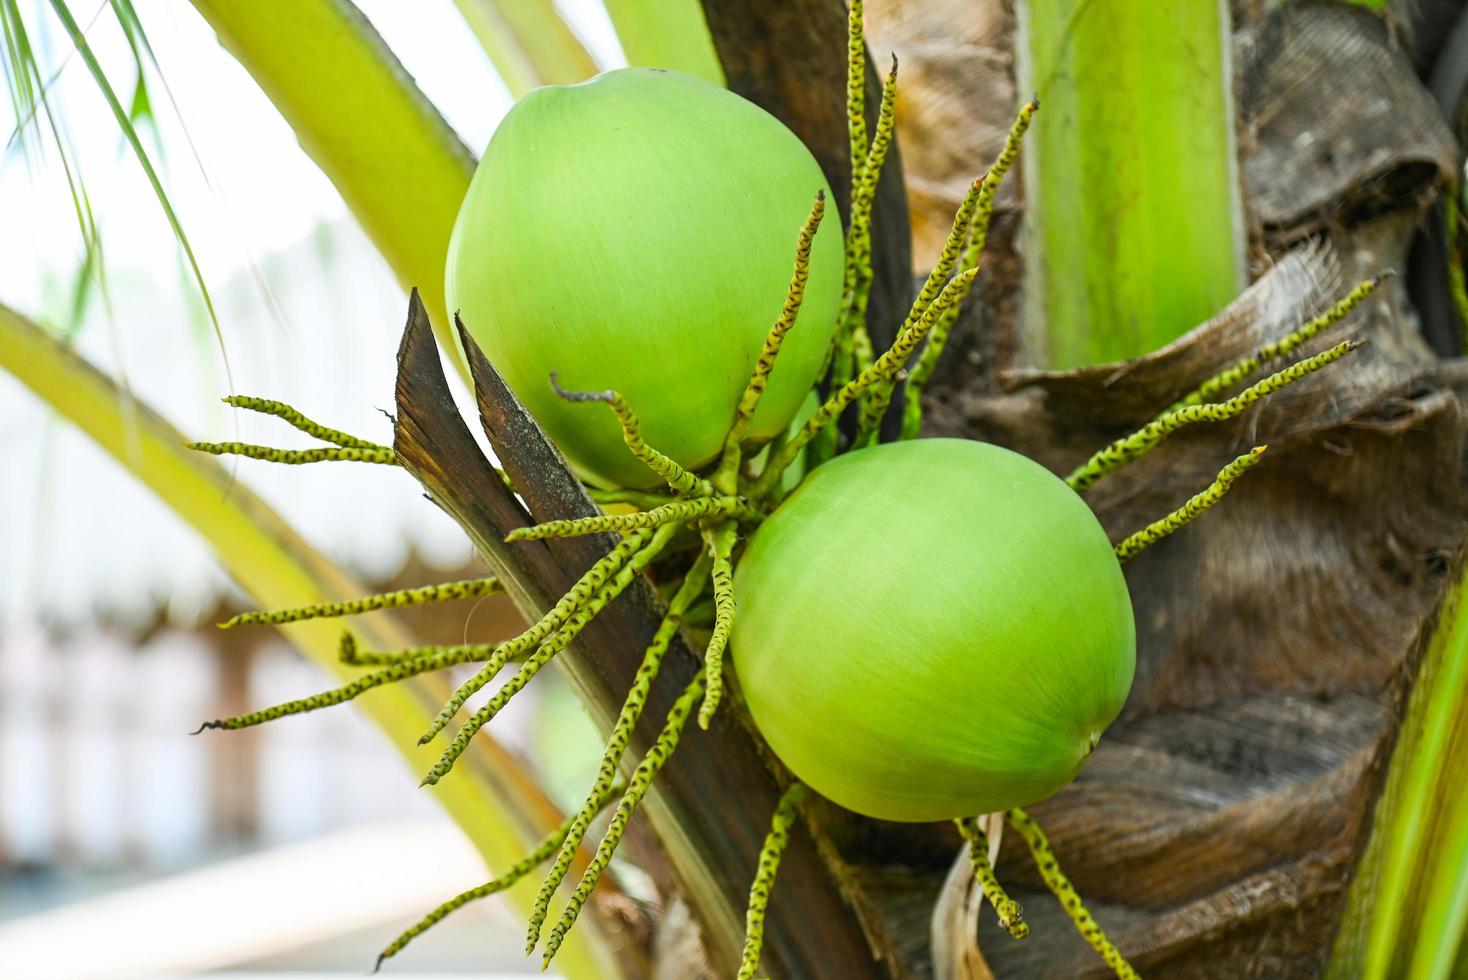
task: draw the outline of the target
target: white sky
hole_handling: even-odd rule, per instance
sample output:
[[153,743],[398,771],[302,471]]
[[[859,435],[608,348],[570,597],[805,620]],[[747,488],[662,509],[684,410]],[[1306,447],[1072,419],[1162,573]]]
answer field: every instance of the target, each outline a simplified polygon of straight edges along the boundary
[[[299,147],[286,123],[189,4],[176,0],[134,0],[179,110],[155,77],[149,81],[165,154],[157,164],[214,295],[239,392],[282,398],[326,423],[386,442],[390,435],[376,408],[391,405],[393,357],[406,303],[401,290],[352,222],[336,191]],[[53,425],[43,404],[0,372],[0,626],[44,614],[83,619],[92,609],[141,614],[162,600],[184,619],[210,602],[225,582],[204,545],[120,467],[66,425]],[[165,217],[88,73],[43,0],[22,0],[44,75],[66,63],[52,94],[70,134],[103,237],[113,313],[94,303],[77,346],[95,364],[127,379],[135,392],[192,437],[300,444],[283,425],[236,417],[216,400],[226,389],[220,355]],[[400,475],[373,467],[277,467],[246,461],[235,468],[241,482],[265,496],[320,549],[362,575],[390,575],[412,547],[441,562],[460,563],[470,555],[465,538]],[[0,301],[34,316],[59,315],[83,251],[66,184],[54,154],[40,152],[29,162],[13,148],[0,159]],[[357,0],[409,72],[472,149],[483,148],[511,100],[451,0]],[[125,102],[132,93],[133,68],[123,37],[104,0],[72,0],[73,11]],[[624,63],[599,0],[574,0],[560,4],[603,65]],[[14,128],[7,100],[0,100],[0,141]],[[206,182],[184,135],[186,130],[209,175]],[[49,147],[49,135],[32,130],[36,148]],[[267,286],[284,315],[277,316],[265,299]]]
[[[174,0],[137,0],[136,6],[181,113],[182,125],[155,78],[152,91],[164,144],[167,189],[211,283],[220,282],[268,254],[302,239],[320,222],[346,213],[332,186],[297,145],[290,130],[242,67],[219,46],[211,30],[190,5]],[[161,210],[83,64],[72,55],[54,91],[80,156],[88,190],[108,241],[122,246],[112,262],[130,270],[147,269],[161,285],[178,278],[177,251]],[[358,0],[362,8],[428,96],[476,153],[485,145],[511,100],[451,0]],[[27,232],[0,236],[0,295],[7,303],[33,311],[42,308],[47,276],[71,275],[81,248],[63,175],[52,159],[31,170],[14,150],[0,159],[0,224]],[[103,2],[72,0],[74,11],[124,100],[131,92],[132,67],[121,30]],[[602,8],[593,0],[562,4],[594,51],[608,63],[620,63],[621,55]],[[70,44],[55,21],[34,4],[32,33],[47,74],[70,53]],[[185,127],[219,193],[208,188],[185,141]],[[7,135],[14,123],[6,103],[0,124]],[[128,229],[125,237],[106,234],[116,228]]]

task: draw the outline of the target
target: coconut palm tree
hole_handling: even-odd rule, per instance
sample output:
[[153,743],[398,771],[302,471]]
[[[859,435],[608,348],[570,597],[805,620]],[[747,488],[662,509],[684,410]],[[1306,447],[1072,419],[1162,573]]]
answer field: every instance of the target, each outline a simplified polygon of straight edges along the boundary
[[[1465,643],[1460,615],[1464,426],[1453,297],[1463,295],[1459,208],[1465,83],[1450,68],[1468,19],[1455,5],[1071,2],[879,4],[871,0],[870,40],[903,56],[899,144],[876,191],[869,332],[878,348],[889,343],[967,185],[998,153],[1021,95],[1038,94],[1042,107],[1026,145],[1023,186],[1001,196],[978,282],[943,355],[883,421],[886,438],[922,417],[924,432],[997,441],[1064,473],[1228,366],[1274,346],[1361,282],[1403,270],[1311,350],[1363,339],[1361,350],[1229,422],[1191,428],[1086,494],[1114,537],[1176,507],[1242,449],[1268,442],[1270,454],[1212,513],[1126,566],[1138,627],[1138,678],[1125,711],[1077,781],[1032,810],[1095,918],[1138,971],[1183,975],[1448,975],[1464,932]],[[406,287],[418,287],[399,353],[396,459],[467,532],[533,620],[607,550],[600,538],[562,540],[528,557],[502,540],[526,522],[591,516],[596,508],[489,368],[457,360],[463,378],[444,377],[437,351],[458,351],[440,289],[449,231],[475,162],[348,0],[195,0],[196,7],[280,110]],[[996,872],[1025,907],[1030,937],[1013,940],[988,911],[953,826],[880,824],[813,801],[787,847],[764,935],[764,966],[778,977],[1104,975],[1013,831],[998,844]],[[591,975],[727,975],[740,958],[748,885],[781,790],[747,721],[725,710],[708,737],[685,740],[644,808],[658,846],[637,854],[663,901],[627,931],[625,905],[603,907],[561,969]],[[816,155],[846,217],[852,166],[846,116],[846,10],[833,0],[651,4],[607,1],[629,56],[714,77],[782,119]],[[19,314],[0,307],[0,363],[138,472],[217,546],[232,572],[265,608],[343,599],[354,589],[251,497],[197,492],[223,485],[221,470],[183,452],[179,435],[143,412],[143,453],[132,450],[109,383]],[[641,581],[593,622],[561,664],[598,725],[609,730],[663,612],[656,590]],[[578,79],[595,67],[548,3],[459,2],[511,87]],[[476,840],[498,871],[558,820],[503,758],[439,787],[466,828],[495,811],[502,825]],[[676,637],[630,753],[642,757],[699,658]],[[431,710],[427,684],[375,705],[375,717],[406,750]],[[449,393],[463,379],[474,385],[488,437],[520,498],[491,469]],[[336,665],[335,630],[302,626],[292,637],[318,660]],[[107,84],[63,0],[50,0],[101,86]],[[874,128],[881,86],[868,68],[866,110]],[[378,636],[379,650],[411,645],[409,636]]]

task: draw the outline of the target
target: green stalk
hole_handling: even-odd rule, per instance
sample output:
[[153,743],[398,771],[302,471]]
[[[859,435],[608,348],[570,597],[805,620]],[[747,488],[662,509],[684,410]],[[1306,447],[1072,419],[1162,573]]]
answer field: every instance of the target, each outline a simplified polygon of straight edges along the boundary
[[1062,369],[1132,357],[1165,345],[1221,309],[1244,284],[1244,234],[1234,138],[1227,0],[1144,2],[1133,0],[1027,0],[1019,4],[1021,97],[1035,93],[1042,105],[1024,147],[1026,211],[1026,337],[1032,362]]
[[[107,377],[22,315],[0,304],[0,369],[6,370],[121,463],[206,540],[230,575],[262,608],[281,608],[354,598],[367,592],[313,549],[271,509],[242,486],[216,459],[185,449],[185,437],[147,407],[132,400]],[[497,872],[512,865],[561,818],[515,757],[487,738],[479,738],[479,763],[461,768],[458,778],[443,781],[433,793]],[[416,746],[417,737],[431,719],[442,694],[425,687],[398,684],[380,688],[355,702],[383,731],[415,774],[428,770],[438,751]],[[590,921],[569,938],[558,965],[570,977],[592,978],[619,975],[609,946]],[[348,679],[360,672],[338,662],[340,622],[314,619],[281,628],[294,645],[332,675]],[[354,619],[351,627],[371,649],[397,649],[415,644],[413,637],[389,618]],[[517,907],[528,912],[536,893],[535,881],[527,879],[509,893]]]
[[404,287],[419,287],[443,349],[451,352],[462,376],[467,377],[443,300],[444,269],[450,233],[477,161],[424,95],[362,13],[349,0],[194,0],[194,5],[216,31],[221,42],[250,73],[295,132],[302,146],[329,178]]
[[511,94],[516,99],[542,85],[580,82],[596,74],[599,67],[550,0],[455,0],[456,6],[485,51]]
[[604,0],[605,7],[630,65],[673,69],[702,78],[722,86],[727,82],[699,0]]
[[1336,978],[1445,978],[1453,975],[1468,928],[1468,603],[1468,572],[1460,572],[1460,578],[1447,598],[1423,657],[1391,757],[1386,785],[1376,805],[1370,838],[1352,884],[1327,975]]

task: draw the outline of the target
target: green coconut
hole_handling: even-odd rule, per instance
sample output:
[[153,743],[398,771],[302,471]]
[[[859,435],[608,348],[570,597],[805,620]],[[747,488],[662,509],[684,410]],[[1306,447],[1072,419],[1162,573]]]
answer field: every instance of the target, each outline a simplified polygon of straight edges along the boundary
[[1003,810],[1044,799],[1075,777],[1124,703],[1135,671],[1135,632],[1127,586],[1107,536],[1081,498],[1041,465],[1005,449],[968,440],[933,439],[884,445],[844,455],[816,469],[752,536],[733,582],[738,608],[732,639],[733,662],[750,711],[768,744],[801,780],[843,807],[881,819],[924,822]]
[[[604,486],[647,488],[660,481],[626,449],[611,412],[560,400],[548,382],[553,371],[565,389],[617,390],[640,418],[644,440],[687,468],[702,467],[717,456],[767,332],[780,313],[792,272],[796,237],[818,191],[830,192],[817,162],[796,136],[766,111],[727,90],[678,72],[623,68],[578,85],[539,88],[517,103],[500,124],[474,176],[449,243],[446,296],[487,356],[585,481]],[[815,236],[803,306],[747,434],[752,441],[768,440],[785,428],[816,379],[836,324],[844,261],[840,223],[831,215]]]

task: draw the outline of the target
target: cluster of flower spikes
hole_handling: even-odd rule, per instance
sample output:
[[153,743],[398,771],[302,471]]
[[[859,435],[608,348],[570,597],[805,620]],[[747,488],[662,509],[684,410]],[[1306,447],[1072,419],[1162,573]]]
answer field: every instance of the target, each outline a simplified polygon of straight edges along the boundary
[[[724,653],[735,615],[732,581],[737,541],[784,497],[786,471],[799,460],[810,469],[836,453],[871,445],[901,381],[906,381],[900,438],[916,438],[922,417],[920,396],[976,277],[997,189],[1015,160],[1037,103],[1023,106],[992,168],[972,184],[957,210],[949,237],[888,350],[876,356],[865,328],[871,284],[871,209],[895,123],[896,62],[885,83],[875,131],[867,141],[864,100],[865,58],[861,0],[852,0],[848,22],[848,114],[853,170],[840,321],[823,371],[831,393],[809,419],[756,455],[743,439],[802,301],[812,241],[827,206],[819,195],[799,232],[788,292],[738,404],[719,459],[707,475],[690,472],[643,440],[634,410],[614,391],[569,392],[550,382],[568,401],[605,403],[618,418],[627,448],[665,482],[668,492],[590,491],[599,504],[634,504],[637,510],[517,529],[508,540],[530,540],[614,531],[624,538],[527,630],[501,643],[417,647],[399,651],[361,651],[350,631],[342,633],[341,661],[373,670],[336,689],[201,726],[205,729],[239,729],[349,701],[369,689],[467,663],[482,666],[456,689],[419,742],[425,745],[452,723],[466,703],[519,657],[519,669],[458,730],[423,781],[432,785],[449,772],[472,738],[607,605],[691,528],[702,547],[670,600],[615,722],[585,802],[520,861],[493,880],[446,901],[382,950],[377,966],[457,908],[505,889],[549,861],[551,865],[534,902],[527,935],[527,955],[539,945],[550,908],[594,820],[616,801],[612,816],[572,895],[546,938],[543,963],[548,966],[613,855],[633,814],[676,747],[696,704],[701,727],[707,728],[722,698]],[[1102,448],[1065,478],[1078,494],[1149,451],[1173,432],[1190,424],[1231,420],[1271,394],[1335,362],[1361,345],[1348,340],[1290,364],[1227,398],[1220,397],[1344,319],[1381,284],[1383,276],[1360,283],[1326,312],[1206,381],[1142,428]],[[714,608],[701,672],[675,700],[656,739],[625,782],[616,777],[669,644],[710,590]],[[399,464],[393,449],[318,424],[280,401],[233,395],[225,403],[279,418],[330,446],[302,451],[238,443],[192,443],[196,450],[290,464],[336,461]],[[221,625],[276,624],[488,596],[504,591],[496,578],[483,578],[408,589],[339,603],[243,614]],[[1047,886],[1061,902],[1080,934],[1120,977],[1137,975],[1087,911],[1034,820],[1019,808],[987,818],[989,829],[1003,828],[1005,816],[1030,851]],[[751,888],[739,978],[753,978],[759,966],[765,914],[783,850],[806,791],[791,779],[776,808]],[[1264,453],[1262,445],[1228,463],[1212,483],[1172,512],[1114,545],[1123,562],[1211,508]],[[954,822],[967,845],[976,881],[1011,936],[1028,934],[1019,904],[1007,896],[992,870],[985,821],[976,816]],[[834,423],[855,405],[856,436],[842,447]]]

